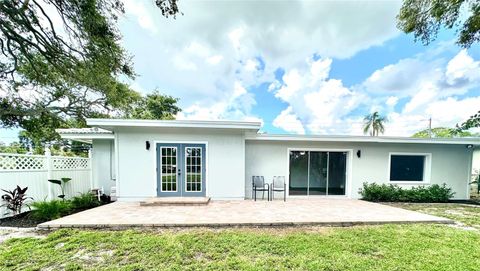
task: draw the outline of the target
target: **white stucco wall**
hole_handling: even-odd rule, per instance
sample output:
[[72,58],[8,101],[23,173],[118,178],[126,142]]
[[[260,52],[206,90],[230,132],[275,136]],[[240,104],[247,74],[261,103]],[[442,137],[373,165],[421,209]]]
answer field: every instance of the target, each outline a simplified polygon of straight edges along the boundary
[[[358,191],[363,182],[389,183],[389,152],[421,153],[431,153],[431,184],[439,184],[446,183],[456,193],[454,197],[458,199],[468,199],[468,186],[471,164],[472,150],[463,145],[407,144],[345,143],[313,142],[275,141],[258,141],[248,140],[245,145],[246,153],[245,193],[247,197],[251,197],[251,176],[258,175],[265,176],[267,182],[270,184],[274,175],[285,176],[288,183],[289,163],[288,148],[310,148],[330,150],[352,150],[351,155],[347,155],[347,188],[347,196],[354,198],[359,198]],[[356,156],[357,150],[361,150],[361,159]],[[401,185],[408,188],[408,185]]]
[[475,149],[473,152],[473,156],[472,169],[473,173],[478,172],[480,171],[480,149]]
[[109,139],[93,139],[92,142],[92,168],[93,182],[94,188],[103,188],[106,194],[109,195],[112,186],[115,186],[115,180],[114,155],[114,151],[113,140]]
[[[207,129],[193,128],[189,129],[167,128],[118,128],[114,131],[117,143],[118,159],[118,181],[117,190],[120,200],[138,200],[157,196],[156,187],[157,183],[156,176],[156,170],[155,143],[207,143],[206,180],[207,196],[217,199],[243,199],[245,195],[244,183],[245,177],[245,142],[243,132],[238,130]],[[146,150],[145,142],[150,140],[151,146],[150,150]]]

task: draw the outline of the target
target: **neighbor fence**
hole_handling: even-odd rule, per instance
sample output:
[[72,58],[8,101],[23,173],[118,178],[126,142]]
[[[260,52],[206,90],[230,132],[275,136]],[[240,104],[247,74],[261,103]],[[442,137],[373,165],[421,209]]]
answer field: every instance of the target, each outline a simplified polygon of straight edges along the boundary
[[[5,153],[0,153],[0,189],[12,190],[18,185],[23,188],[28,186],[27,196],[32,197],[34,201],[54,199],[62,192],[58,185],[48,182],[48,179],[59,179],[64,177],[72,179],[65,186],[65,193],[67,198],[77,195],[79,193],[88,192],[92,186],[91,158],[77,157],[51,156],[50,152],[47,148],[44,155],[33,155]],[[1,190],[0,195],[5,193]]]

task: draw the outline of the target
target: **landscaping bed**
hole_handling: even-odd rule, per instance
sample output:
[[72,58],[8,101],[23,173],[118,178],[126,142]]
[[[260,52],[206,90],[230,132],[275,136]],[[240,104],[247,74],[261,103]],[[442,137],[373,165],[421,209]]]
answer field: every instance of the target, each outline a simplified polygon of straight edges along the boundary
[[32,210],[15,215],[3,218],[0,219],[0,227],[19,227],[23,228],[28,227],[36,227],[38,224],[76,213],[92,208],[107,204],[96,199],[96,197],[89,193],[83,193],[68,200],[62,200],[40,201],[29,204],[32,206]]
[[30,211],[29,211],[17,215],[3,218],[0,219],[0,227],[17,227],[24,228],[35,227],[39,224],[45,222],[45,220],[39,220],[32,217]]

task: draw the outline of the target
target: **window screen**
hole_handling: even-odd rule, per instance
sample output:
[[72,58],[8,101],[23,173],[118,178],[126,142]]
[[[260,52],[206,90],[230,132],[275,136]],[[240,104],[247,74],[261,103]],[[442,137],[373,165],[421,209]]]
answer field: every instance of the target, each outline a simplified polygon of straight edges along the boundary
[[390,174],[390,181],[423,181],[424,176],[425,156],[423,155],[391,155]]

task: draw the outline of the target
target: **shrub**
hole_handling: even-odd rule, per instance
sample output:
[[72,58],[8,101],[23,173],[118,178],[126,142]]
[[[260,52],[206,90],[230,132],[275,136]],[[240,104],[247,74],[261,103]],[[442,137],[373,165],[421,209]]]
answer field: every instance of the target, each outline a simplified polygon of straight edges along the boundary
[[45,221],[56,219],[66,215],[70,213],[72,209],[71,203],[69,201],[57,200],[50,201],[43,201],[35,202],[31,205],[35,208],[31,213],[32,217],[38,220]]
[[1,198],[4,203],[4,204],[0,206],[1,207],[5,207],[9,210],[15,215],[21,213],[23,207],[25,206],[29,208],[30,208],[29,204],[26,203],[27,200],[31,200],[32,198],[26,196],[26,192],[28,188],[29,187],[21,188],[21,187],[17,185],[15,189],[10,191],[11,190],[5,190],[3,189],[1,190],[7,193],[3,195],[2,194]]
[[385,184],[367,183],[365,182],[359,192],[364,200],[379,202],[387,202],[385,201],[394,202],[447,202],[454,194],[451,188],[447,187],[446,184],[441,185],[435,184],[428,186],[417,186],[410,189],[405,189],[393,184]]
[[73,209],[87,209],[99,206],[101,203],[92,193],[86,192],[88,193],[81,193],[80,195],[76,196],[71,199],[71,204]]

